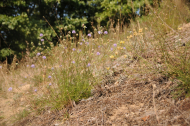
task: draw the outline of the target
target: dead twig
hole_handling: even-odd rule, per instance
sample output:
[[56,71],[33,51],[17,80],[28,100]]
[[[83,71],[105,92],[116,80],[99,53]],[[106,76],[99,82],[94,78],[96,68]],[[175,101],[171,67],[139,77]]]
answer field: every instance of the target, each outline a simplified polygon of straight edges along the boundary
[[156,118],[159,126],[159,120],[157,112],[155,102],[155,98],[154,100],[155,96],[155,93],[154,88],[155,90],[156,86],[155,84],[152,84],[153,88],[153,101],[154,109],[156,116]]

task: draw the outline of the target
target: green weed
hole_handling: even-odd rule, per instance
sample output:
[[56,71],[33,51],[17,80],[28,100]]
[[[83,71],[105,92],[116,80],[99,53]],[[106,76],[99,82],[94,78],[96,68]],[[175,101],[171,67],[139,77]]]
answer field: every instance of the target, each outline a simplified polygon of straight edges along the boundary
[[28,116],[30,113],[28,110],[24,109],[24,110],[20,112],[16,115],[14,117],[14,121],[17,121],[22,119]]

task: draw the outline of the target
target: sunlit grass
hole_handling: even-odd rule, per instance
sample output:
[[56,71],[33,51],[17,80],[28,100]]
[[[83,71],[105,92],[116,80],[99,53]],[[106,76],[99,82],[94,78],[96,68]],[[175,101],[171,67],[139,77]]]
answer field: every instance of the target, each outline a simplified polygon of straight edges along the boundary
[[[123,33],[118,32],[118,26],[116,27],[116,31],[108,31],[101,28],[95,30],[94,34],[95,38],[92,38],[92,33],[88,33],[87,36],[83,35],[81,41],[76,41],[74,37],[70,37],[76,35],[75,31],[69,32],[66,36],[62,36],[60,43],[55,46],[50,42],[51,48],[44,49],[42,48],[44,43],[43,34],[40,35],[42,43],[39,44],[40,47],[35,50],[33,54],[29,52],[26,58],[28,60],[23,63],[19,63],[19,69],[6,70],[6,64],[1,65],[0,70],[0,92],[4,94],[4,98],[13,98],[19,94],[19,96],[14,99],[18,107],[20,104],[19,99],[22,99],[22,105],[26,105],[29,110],[22,112],[18,119],[25,117],[29,112],[27,111],[36,112],[38,115],[48,107],[59,110],[69,105],[73,106],[73,102],[78,103],[81,99],[85,99],[91,96],[91,90],[94,86],[99,84],[105,74],[109,71],[114,71],[113,67],[113,63],[117,58],[122,56],[125,58],[136,60],[142,65],[141,71],[131,71],[136,72],[141,72],[144,74],[151,70],[157,73],[167,74],[169,77],[181,79],[180,90],[185,93],[190,92],[189,84],[190,76],[189,69],[190,71],[189,42],[187,42],[185,47],[176,47],[176,43],[170,42],[170,43],[166,40],[169,33],[179,35],[179,39],[181,27],[178,26],[190,19],[188,11],[184,11],[188,8],[181,8],[183,3],[166,2],[162,2],[161,7],[163,9],[150,9],[149,16],[143,16],[134,22],[132,20],[130,26],[125,28]],[[176,6],[175,8],[171,8],[171,6]],[[127,66],[124,64],[123,69]],[[29,57],[34,56],[33,59]]]
[[[9,98],[18,94],[19,94],[19,97],[15,97],[15,102],[19,107],[19,98],[23,99],[24,105],[28,107],[31,112],[37,112],[39,115],[42,110],[43,112],[46,107],[50,107],[52,109],[62,109],[68,105],[72,105],[74,101],[78,104],[79,100],[85,99],[91,96],[91,89],[100,82],[106,72],[108,67],[112,67],[110,63],[114,61],[118,57],[122,55],[127,51],[123,41],[119,39],[112,38],[108,39],[109,35],[107,31],[101,32],[100,31],[96,33],[97,38],[91,38],[90,33],[86,36],[83,36],[83,40],[76,43],[72,41],[65,39],[62,40],[61,43],[54,47],[53,50],[46,49],[45,51],[39,51],[42,50],[37,48],[35,56],[22,64],[19,64],[19,69],[8,71],[8,73],[5,73],[6,69],[5,66],[2,66],[1,71],[4,78],[2,82],[3,82],[3,90]],[[40,34],[41,38],[44,35]],[[28,56],[32,56],[29,53]],[[22,88],[25,87],[25,89]]]
[[[188,6],[187,6],[181,1],[163,1],[160,8],[156,9],[150,9],[149,15],[148,17],[142,16],[142,18],[137,19],[138,21],[138,27],[143,27],[147,30],[146,34],[143,34],[143,38],[139,40],[137,45],[139,46],[140,44],[139,42],[143,42],[142,46],[134,48],[136,55],[137,53],[139,57],[152,57],[156,62],[154,63],[159,63],[160,65],[161,66],[165,68],[161,72],[158,68],[159,72],[160,72],[172,78],[172,80],[177,78],[177,79],[181,81],[177,87],[175,88],[178,89],[174,93],[177,97],[182,96],[190,96],[190,84],[189,86],[190,75],[189,71],[190,65],[189,60],[190,62],[189,52],[190,48],[189,43],[190,41],[187,41],[184,43],[181,42],[181,39],[185,37],[185,32],[183,29],[182,24],[187,23],[188,23],[190,18],[189,14],[190,12]],[[136,28],[135,26],[136,22],[132,23],[131,22],[131,27]]]

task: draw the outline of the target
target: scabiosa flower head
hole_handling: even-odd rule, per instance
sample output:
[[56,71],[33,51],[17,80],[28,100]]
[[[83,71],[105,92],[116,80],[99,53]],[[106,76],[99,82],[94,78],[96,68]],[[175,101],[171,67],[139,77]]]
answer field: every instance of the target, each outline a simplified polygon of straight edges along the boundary
[[33,64],[30,66],[33,68],[35,68],[35,65]]
[[100,55],[100,52],[97,52],[97,55]]
[[62,67],[62,65],[59,66]]
[[26,66],[29,67],[29,65]]
[[126,49],[126,47],[123,47],[123,49]]
[[42,35],[44,34],[40,33],[40,37],[44,36]]
[[72,30],[72,33],[75,34],[77,32],[74,30]]
[[116,44],[112,44],[116,47],[118,45]]
[[41,57],[44,59],[46,59],[46,56]]
[[37,53],[37,56],[40,56],[40,53]]
[[75,51],[77,49],[74,48],[71,50]]
[[48,78],[51,79],[52,78],[49,74]]
[[51,70],[54,70],[54,67],[52,67]]
[[67,49],[67,47],[63,47],[66,49]]
[[9,87],[8,91],[10,91],[8,92],[12,91],[12,87]]
[[91,37],[91,34],[89,32],[88,37]]
[[108,34],[108,32],[106,31],[104,31],[104,34]]
[[36,92],[37,92],[37,89],[33,90]]
[[98,34],[102,34],[102,32],[100,31],[98,31]]
[[101,48],[101,45],[99,45],[98,48]]
[[44,41],[44,39],[41,39],[41,41]]
[[83,38],[82,41],[85,41]]
[[49,87],[50,86],[53,84],[49,83]]
[[92,65],[89,63],[88,62],[87,67],[90,67]]
[[80,42],[80,45],[82,45],[82,42]]
[[84,43],[87,45],[89,45],[89,42]]
[[79,49],[78,52],[81,52],[81,49]]
[[113,49],[114,48],[109,49],[112,51]]
[[0,69],[2,69],[2,66],[0,66]]
[[76,61],[72,61],[73,65],[75,62]]

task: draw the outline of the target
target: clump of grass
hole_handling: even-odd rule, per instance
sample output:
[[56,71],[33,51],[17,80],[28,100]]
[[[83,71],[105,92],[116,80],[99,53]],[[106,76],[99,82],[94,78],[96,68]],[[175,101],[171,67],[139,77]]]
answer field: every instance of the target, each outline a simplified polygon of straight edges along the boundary
[[[11,70],[7,73],[3,73],[4,77],[3,85],[9,97],[12,97],[12,95],[17,94],[20,96],[15,100],[19,101],[19,99],[26,99],[22,102],[25,106],[29,105],[30,112],[35,111],[39,114],[46,110],[46,107],[54,109],[61,109],[76,102],[77,103],[80,99],[85,99],[91,96],[91,90],[95,85],[99,84],[100,80],[107,69],[105,69],[106,63],[112,62],[118,57],[124,53],[126,48],[124,44],[125,42],[118,39],[110,38],[108,32],[102,27],[100,27],[99,30],[94,29],[94,36],[98,36],[96,38],[92,38],[92,33],[89,32],[87,36],[81,34],[82,38],[78,43],[74,38],[76,33],[72,31],[72,33],[68,31],[67,35],[62,37],[59,44],[54,47],[51,42],[48,44],[52,45],[52,50],[44,49],[44,52],[37,48],[36,53],[30,54],[30,52],[27,52],[27,62],[22,63],[24,64],[19,63],[19,69]],[[21,91],[23,85],[27,85],[27,90]],[[40,40],[44,36],[40,33]],[[21,119],[23,114],[16,119]],[[31,54],[35,57],[30,58]],[[112,67],[110,64],[108,67]],[[18,102],[17,107],[20,103]],[[111,39],[115,39],[111,41]]]
[[[174,77],[181,81],[177,87],[177,92],[175,93],[175,97],[180,96],[184,96],[189,97],[190,95],[190,64],[190,58],[189,54],[190,54],[189,50],[190,50],[189,42],[188,40],[185,47],[179,47],[179,48],[175,54],[175,57],[170,55],[170,56],[167,61],[167,64],[169,68],[169,76]],[[169,60],[171,61],[168,61]]]
[[20,120],[28,116],[30,113],[28,110],[24,109],[24,110],[20,112],[16,115],[15,114],[14,118],[15,123],[17,120]]
[[2,116],[0,116],[0,120],[4,119],[4,117]]
[[[39,64],[41,68],[42,73],[44,73],[43,78],[43,82],[39,81],[35,79],[39,84],[39,88],[35,91],[37,96],[36,98],[35,106],[40,106],[42,109],[44,105],[48,105],[56,109],[62,108],[68,105],[68,104],[72,104],[72,101],[78,102],[80,99],[87,98],[91,95],[91,90],[94,85],[98,84],[97,76],[101,76],[103,72],[99,74],[99,71],[96,71],[97,67],[102,66],[106,60],[110,60],[109,55],[108,56],[110,49],[108,45],[106,48],[104,41],[101,37],[95,40],[90,38],[90,32],[87,37],[83,36],[84,38],[76,48],[76,43],[72,43],[68,40],[68,42],[64,42],[65,40],[54,49],[50,55],[46,59],[44,55],[39,60]],[[64,45],[64,43],[68,43],[69,41],[72,45]],[[38,97],[42,93],[44,97]],[[98,32],[98,34],[102,34],[102,32]],[[116,46],[114,50],[117,50]],[[33,69],[37,69],[34,66]],[[36,77],[41,75],[35,75]]]
[[[149,6],[150,8],[149,12],[149,16],[143,16],[137,19],[137,22],[131,23],[131,27],[134,29],[141,27],[147,28],[146,34],[143,34],[142,38],[139,37],[135,40],[138,41],[134,43],[134,51],[137,56],[147,58],[152,56],[156,64],[160,62],[163,67],[168,68],[158,72],[161,72],[172,78],[177,79],[181,81],[177,87],[174,94],[178,97],[183,95],[189,96],[190,92],[190,84],[189,86],[190,78],[190,74],[189,72],[190,68],[190,64],[189,49],[190,51],[189,41],[181,44],[181,40],[184,36],[183,32],[181,32],[182,29],[181,24],[188,23],[190,18],[189,14],[190,12],[188,6],[182,1],[173,1],[175,0],[169,1],[162,1],[160,4],[160,8],[154,9]],[[135,33],[135,29],[133,32]]]

